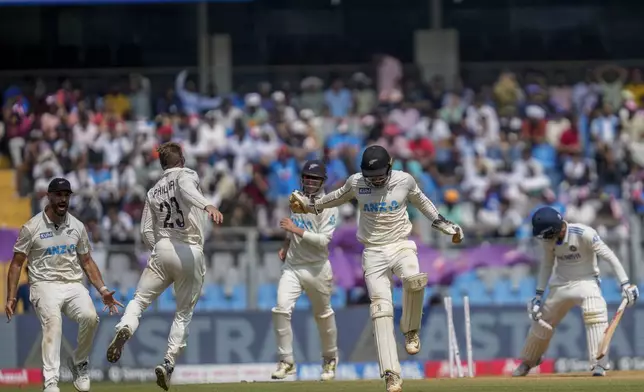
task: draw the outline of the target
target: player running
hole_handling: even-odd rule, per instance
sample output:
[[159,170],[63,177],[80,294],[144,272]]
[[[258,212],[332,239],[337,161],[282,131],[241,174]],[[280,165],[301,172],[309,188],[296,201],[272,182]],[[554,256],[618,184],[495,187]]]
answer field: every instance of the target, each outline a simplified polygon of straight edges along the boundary
[[325,209],[335,207],[356,198],[360,212],[358,222],[358,239],[365,247],[362,258],[365,279],[371,302],[370,311],[373,322],[381,376],[385,378],[387,392],[402,392],[401,370],[396,347],[393,322],[394,312],[390,278],[392,273],[401,278],[403,283],[403,308],[400,327],[405,337],[405,346],[408,353],[414,355],[420,351],[419,331],[421,322],[425,287],[428,281],[427,274],[419,271],[416,244],[408,238],[413,228],[407,213],[407,203],[410,202],[432,221],[432,227],[452,236],[452,242],[461,242],[463,237],[461,228],[440,215],[431,201],[422,193],[413,177],[405,172],[392,170],[392,159],[383,147],[374,144],[364,151],[361,162],[361,172],[350,176],[341,188],[318,199],[311,199],[297,190],[291,196],[291,209],[295,212],[321,213]]
[[142,234],[144,241],[152,252],[149,261],[140,278],[133,300],[129,302],[122,318],[116,326],[116,334],[107,350],[107,360],[113,364],[120,359],[124,345],[131,337],[138,327],[141,314],[164,291],[174,282],[177,309],[168,340],[168,347],[163,363],[156,367],[157,384],[167,391],[176,360],[185,346],[188,333],[188,326],[192,318],[194,308],[200,296],[205,276],[205,263],[203,250],[204,238],[205,211],[211,220],[218,224],[223,221],[222,215],[202,194],[199,188],[199,178],[195,172],[184,167],[185,161],[180,145],[169,142],[158,147],[159,159],[164,172],[160,180],[148,192],[142,218]]
[[[334,380],[337,363],[337,332],[334,312],[329,304],[333,288],[333,277],[331,265],[328,259],[329,254],[328,245],[335,229],[339,213],[337,208],[328,208],[318,215],[307,213],[295,214],[290,218],[284,218],[279,225],[289,233],[279,253],[279,257],[284,263],[277,293],[277,303],[272,312],[279,357],[278,369],[272,373],[272,379],[282,379],[296,372],[293,355],[291,320],[292,311],[298,298],[304,290],[308,295],[317,324],[322,348],[323,365],[321,381]],[[302,191],[305,196],[320,199],[324,194],[323,186],[326,179],[326,169],[323,162],[316,160],[305,162],[301,176]]]
[[[600,289],[599,271],[597,261],[598,256],[610,264],[622,288],[622,297],[628,301],[628,306],[634,305],[639,295],[638,287],[629,283],[629,279],[618,259],[609,247],[603,242],[594,229],[582,224],[572,224],[565,221],[557,211],[549,207],[543,207],[535,212],[532,219],[533,235],[542,240],[545,253],[545,260],[541,266],[535,296],[528,305],[528,311],[532,319],[536,321],[540,319],[555,328],[571,308],[577,306],[581,307],[586,331],[589,359],[593,376],[604,376],[609,367],[608,356],[598,361],[596,359],[603,334],[608,325],[607,306]],[[533,367],[539,365],[542,356],[547,350],[553,331],[535,321],[531,327],[521,355],[522,362],[513,373],[513,376],[526,376]],[[550,292],[542,305],[542,297],[549,280]]]
[[73,378],[73,386],[80,392],[90,391],[90,382],[88,362],[99,320],[91,297],[83,282],[83,273],[101,295],[105,307],[111,314],[119,312],[117,306],[124,306],[113,298],[114,293],[105,286],[100,272],[91,255],[88,235],[84,224],[67,212],[72,191],[68,180],[61,178],[54,178],[48,186],[48,203],[43,212],[36,215],[23,225],[14,247],[14,253],[9,269],[7,280],[7,301],[5,309],[8,320],[11,321],[17,304],[17,288],[23,263],[28,262],[28,275],[30,286],[30,300],[40,321],[42,329],[42,352],[44,387],[44,392],[59,392],[60,351],[62,334],[62,313],[79,324],[78,339],[78,347],[68,362]]

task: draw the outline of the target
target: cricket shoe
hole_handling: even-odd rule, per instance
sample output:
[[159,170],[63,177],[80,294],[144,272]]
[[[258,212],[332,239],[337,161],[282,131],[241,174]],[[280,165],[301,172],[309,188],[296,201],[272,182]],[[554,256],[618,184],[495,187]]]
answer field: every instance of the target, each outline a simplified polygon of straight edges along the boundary
[[43,392],[60,392],[60,390],[56,382],[49,382],[49,383],[44,385]]
[[403,382],[401,377],[396,373],[389,371],[385,371],[386,392],[402,392],[402,386]]
[[107,358],[108,362],[112,363],[116,363],[120,358],[125,344],[132,336],[132,331],[128,326],[124,326],[117,331],[112,341],[108,347],[107,352]]
[[599,365],[596,365],[592,370],[592,376],[597,377],[602,377],[606,375],[606,369],[603,367]]
[[321,377],[320,376],[321,381],[329,381],[335,379],[337,365],[337,361],[336,357],[331,359],[324,359],[324,364],[323,362]]
[[80,392],[88,392],[90,389],[90,379],[88,365],[87,360],[79,364],[74,364],[73,358],[71,356],[68,360],[68,367],[72,374],[72,382],[76,390]]
[[168,360],[164,360],[164,363],[159,365],[155,367],[155,373],[157,380],[157,385],[166,391],[168,391],[172,374],[174,370],[174,368]]
[[288,376],[296,373],[296,368],[294,364],[289,363],[282,361],[280,361],[277,366],[277,370],[272,373],[271,376],[272,379],[280,379],[278,380],[284,379]]
[[417,354],[420,350],[421,345],[418,330],[413,330],[404,334],[405,338],[405,346],[406,350],[409,355],[413,355]]
[[[533,367],[526,364],[528,363],[524,361],[512,372],[512,377],[522,377],[527,376],[532,368]],[[542,362],[541,357],[537,362],[536,366],[539,366]]]

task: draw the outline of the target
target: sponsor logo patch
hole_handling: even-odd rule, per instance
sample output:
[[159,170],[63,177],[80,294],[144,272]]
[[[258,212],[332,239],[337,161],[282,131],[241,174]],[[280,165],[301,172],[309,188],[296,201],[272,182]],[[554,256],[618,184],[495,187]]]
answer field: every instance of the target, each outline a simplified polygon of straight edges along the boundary
[[40,233],[40,239],[52,238],[53,236],[53,232],[49,231],[51,232],[48,232]]
[[359,194],[371,194],[371,188],[359,188]]

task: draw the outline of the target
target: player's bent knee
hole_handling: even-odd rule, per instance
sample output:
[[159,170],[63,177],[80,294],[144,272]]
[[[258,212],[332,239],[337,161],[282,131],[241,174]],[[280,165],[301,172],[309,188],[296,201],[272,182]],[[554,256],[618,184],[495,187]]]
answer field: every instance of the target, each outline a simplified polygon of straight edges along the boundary
[[407,291],[420,291],[424,289],[427,285],[428,281],[428,275],[425,273],[419,273],[417,274],[411,275],[403,278],[403,288]]
[[394,314],[394,309],[392,303],[389,301],[381,299],[376,299],[370,306],[370,312],[372,319],[376,319],[384,317],[389,317],[393,318]]
[[314,316],[318,319],[327,319],[334,315],[334,313],[333,309],[329,308],[327,309],[326,309],[322,312]]
[[529,332],[535,337],[541,340],[546,340],[550,339],[553,335],[553,330],[545,327],[538,322],[534,321]]
[[291,309],[278,306],[271,308],[271,312],[275,315],[282,315],[290,318],[292,311]]
[[96,327],[99,323],[100,320],[96,312],[88,312],[90,311],[82,313],[79,317],[79,323],[81,323],[87,326],[92,327]]

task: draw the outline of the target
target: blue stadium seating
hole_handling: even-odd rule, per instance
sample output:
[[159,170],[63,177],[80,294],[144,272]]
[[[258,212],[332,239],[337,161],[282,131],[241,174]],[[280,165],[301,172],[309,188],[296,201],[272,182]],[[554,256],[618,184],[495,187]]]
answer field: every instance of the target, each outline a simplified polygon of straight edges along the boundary
[[601,287],[602,293],[607,303],[617,303],[621,302],[621,288],[619,284],[616,279],[612,278],[608,278],[601,281]]
[[513,290],[512,286],[512,282],[507,278],[503,278],[496,281],[492,293],[492,300],[494,304],[499,305],[515,305],[521,303],[520,298],[517,291]]
[[264,284],[259,286],[257,294],[258,294],[258,308],[262,310],[268,310],[272,309],[275,305],[277,294],[277,284]]

